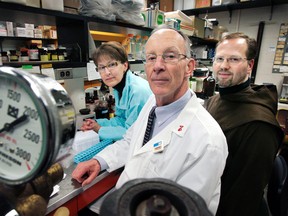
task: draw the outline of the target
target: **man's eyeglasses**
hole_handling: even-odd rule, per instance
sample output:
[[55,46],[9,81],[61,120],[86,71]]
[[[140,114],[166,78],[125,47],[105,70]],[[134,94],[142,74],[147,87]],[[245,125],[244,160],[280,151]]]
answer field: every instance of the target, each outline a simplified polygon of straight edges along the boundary
[[186,55],[173,52],[165,52],[161,55],[151,54],[147,54],[144,58],[143,62],[146,64],[154,64],[156,62],[157,58],[157,56],[161,56],[165,63],[176,64],[181,60],[187,58],[187,56]]
[[101,73],[105,72],[105,69],[106,67],[109,71],[114,69],[118,66],[118,62],[112,62],[107,65],[105,66],[97,66],[96,69],[99,73]]
[[237,57],[231,57],[227,58],[221,57],[214,57],[213,60],[214,63],[220,64],[224,62],[226,59],[227,63],[235,65],[239,64],[241,62],[248,60],[247,58]]

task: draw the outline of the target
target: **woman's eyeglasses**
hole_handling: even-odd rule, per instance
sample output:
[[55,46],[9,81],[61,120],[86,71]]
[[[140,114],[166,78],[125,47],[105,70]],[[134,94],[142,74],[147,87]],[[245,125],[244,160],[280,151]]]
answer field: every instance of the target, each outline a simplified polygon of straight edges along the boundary
[[109,71],[115,69],[118,65],[119,63],[115,61],[116,62],[112,62],[105,66],[97,66],[96,69],[99,73],[101,73],[105,72],[105,68],[107,68]]

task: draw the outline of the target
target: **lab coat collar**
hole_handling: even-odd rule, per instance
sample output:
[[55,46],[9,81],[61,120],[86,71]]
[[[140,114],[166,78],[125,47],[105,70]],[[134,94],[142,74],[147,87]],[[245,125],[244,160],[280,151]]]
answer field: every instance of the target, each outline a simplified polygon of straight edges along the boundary
[[[145,152],[149,152],[149,151],[153,152],[154,148],[154,144],[160,141],[162,141],[164,147],[170,144],[172,133],[175,133],[177,136],[182,137],[184,136],[191,123],[191,118],[192,120],[193,116],[199,107],[200,106],[202,106],[197,99],[196,95],[192,92],[193,95],[184,108],[180,113],[178,117],[172,122],[162,131],[161,131],[144,145],[138,149],[134,152],[134,156]],[[139,145],[142,145],[143,137],[139,136],[138,141]],[[189,118],[186,117],[189,116]]]

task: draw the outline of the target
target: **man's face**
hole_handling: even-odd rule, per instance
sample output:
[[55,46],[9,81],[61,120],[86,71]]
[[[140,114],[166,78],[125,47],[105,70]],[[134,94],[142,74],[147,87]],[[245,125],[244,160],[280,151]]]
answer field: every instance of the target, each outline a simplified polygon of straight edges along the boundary
[[254,60],[246,60],[246,53],[248,46],[244,38],[238,38],[236,39],[224,40],[216,49],[215,59],[213,63],[213,70],[215,75],[216,81],[220,87],[224,88],[225,87],[233,86],[238,85],[246,81],[249,77],[252,71]]
[[[146,60],[150,59],[150,63],[148,60],[145,65],[145,70],[147,75],[147,79],[154,94],[155,94],[158,105],[164,105],[173,102],[179,98],[187,91],[188,87],[188,82],[187,80],[194,68],[194,60],[186,58],[185,45],[184,40],[180,34],[173,30],[167,29],[162,29],[151,35],[149,39],[146,44],[145,50]],[[172,62],[169,61],[172,59],[177,55],[177,60]],[[166,60],[164,60],[162,56],[164,53]]]

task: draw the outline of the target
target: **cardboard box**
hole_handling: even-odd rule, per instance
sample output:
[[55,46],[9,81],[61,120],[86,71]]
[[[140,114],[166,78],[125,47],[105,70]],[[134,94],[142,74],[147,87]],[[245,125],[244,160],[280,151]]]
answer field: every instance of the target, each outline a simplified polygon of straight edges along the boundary
[[211,7],[212,3],[211,4],[211,0],[196,0],[195,8],[196,8]]
[[196,0],[183,0],[183,9],[195,9]]
[[57,39],[57,31],[55,30],[50,29],[48,30],[44,30],[43,33],[43,38],[53,39]]
[[34,32],[34,38],[43,38],[43,34],[41,33],[42,34],[38,34]]
[[24,25],[26,29],[29,29],[32,30],[30,29],[34,30],[34,24],[26,23]]
[[160,10],[166,12],[175,10],[174,9],[174,0],[160,0],[159,4],[160,3],[159,7],[160,5]]
[[77,9],[80,7],[80,0],[64,0],[64,7],[72,8]]
[[204,34],[205,20],[195,16],[190,16],[190,17],[192,20],[192,25],[195,29],[195,36],[202,38],[204,38]]
[[42,6],[42,8],[52,10],[62,11],[63,13],[64,9],[64,4],[63,0],[41,0]]
[[65,13],[74,14],[79,14],[78,11],[78,9],[68,7],[64,6],[64,11]]
[[222,4],[222,0],[212,0],[212,6],[217,6]]
[[177,11],[167,12],[165,14],[165,18],[174,18],[179,20],[181,21],[180,25],[181,24],[193,27],[192,25],[192,21],[190,17],[189,17],[181,11],[179,10],[175,10]]
[[148,27],[152,27],[153,28],[157,26],[165,23],[165,16],[164,12],[156,9],[157,10],[149,10],[148,13],[148,23],[149,23]]
[[40,8],[40,0],[26,0],[26,5],[28,6]]
[[143,18],[145,23],[144,26],[145,27],[149,27],[149,20],[148,15],[149,15],[147,10],[145,11],[141,11],[141,14]]

